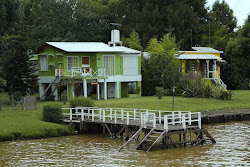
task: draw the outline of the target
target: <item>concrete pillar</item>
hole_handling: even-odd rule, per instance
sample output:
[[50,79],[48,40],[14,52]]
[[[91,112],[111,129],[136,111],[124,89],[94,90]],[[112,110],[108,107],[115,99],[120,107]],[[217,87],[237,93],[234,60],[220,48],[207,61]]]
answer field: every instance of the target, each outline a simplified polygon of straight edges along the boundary
[[120,90],[120,82],[116,82],[115,85],[115,98],[119,98]]
[[217,67],[216,60],[213,61],[213,66],[214,76],[212,77],[217,78],[218,78],[217,69]]
[[106,101],[107,97],[107,83],[105,78],[104,80],[104,98]]
[[209,78],[209,60],[206,60],[207,66],[207,78]]
[[101,85],[97,84],[97,92],[96,90],[97,94],[97,100],[101,99],[100,98],[100,86]]
[[44,93],[45,89],[44,88],[44,84],[40,83],[39,84],[39,92],[40,100],[44,100],[45,99],[45,95],[44,97],[42,97]]
[[83,83],[84,97],[87,98],[87,82],[86,78],[84,78]]

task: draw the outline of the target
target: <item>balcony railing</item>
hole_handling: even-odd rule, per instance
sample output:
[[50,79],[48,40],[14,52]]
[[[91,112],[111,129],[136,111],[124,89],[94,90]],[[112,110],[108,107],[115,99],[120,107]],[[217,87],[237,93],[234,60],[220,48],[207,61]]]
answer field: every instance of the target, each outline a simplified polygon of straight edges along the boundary
[[77,77],[75,76],[88,77],[95,77],[106,76],[105,72],[105,68],[98,68],[97,70],[93,70],[90,68],[75,67],[71,67],[71,70],[69,71],[64,71],[64,69],[62,68],[59,69],[55,69],[55,76],[60,76],[58,77],[66,76]]

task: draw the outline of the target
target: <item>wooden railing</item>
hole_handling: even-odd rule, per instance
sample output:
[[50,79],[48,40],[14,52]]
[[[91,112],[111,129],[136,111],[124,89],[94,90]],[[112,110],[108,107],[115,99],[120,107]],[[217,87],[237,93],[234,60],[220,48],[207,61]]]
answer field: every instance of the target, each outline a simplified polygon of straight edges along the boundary
[[87,76],[91,77],[96,76],[106,76],[105,69],[106,68],[98,68],[96,71],[90,68],[75,67],[71,67],[71,70],[65,72],[63,68],[57,69],[55,69],[55,76],[59,76],[60,77],[65,76],[69,76],[73,77],[80,76],[87,77]]
[[69,111],[64,113],[64,115],[69,117],[69,120],[78,119],[82,121],[88,120],[94,122],[102,122],[104,123],[112,120],[114,124],[120,123],[122,122],[127,125],[130,125],[132,120],[138,123],[138,125],[142,126],[145,128],[148,126],[155,128],[157,124],[164,124],[164,130],[169,131],[169,126],[178,125],[176,124],[182,125],[183,129],[186,129],[186,125],[192,125],[192,123],[196,123],[201,130],[201,112],[179,111],[164,111],[158,110],[142,109],[120,108],[109,108],[87,107],[76,107],[74,108],[62,108],[63,111]]

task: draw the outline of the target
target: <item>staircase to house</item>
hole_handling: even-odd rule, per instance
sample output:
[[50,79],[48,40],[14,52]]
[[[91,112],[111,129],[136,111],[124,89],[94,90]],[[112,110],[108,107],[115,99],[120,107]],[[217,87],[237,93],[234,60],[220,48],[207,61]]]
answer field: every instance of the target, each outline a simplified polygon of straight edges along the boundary
[[217,84],[218,84],[225,89],[227,89],[227,85],[220,79],[219,81],[217,78],[213,78],[213,81]]
[[48,86],[45,90],[42,96],[41,95],[41,99],[43,99],[50,88],[53,86],[55,88],[51,91],[50,95],[54,93],[58,85],[61,81],[62,80],[58,78],[60,77],[56,76],[55,78]]

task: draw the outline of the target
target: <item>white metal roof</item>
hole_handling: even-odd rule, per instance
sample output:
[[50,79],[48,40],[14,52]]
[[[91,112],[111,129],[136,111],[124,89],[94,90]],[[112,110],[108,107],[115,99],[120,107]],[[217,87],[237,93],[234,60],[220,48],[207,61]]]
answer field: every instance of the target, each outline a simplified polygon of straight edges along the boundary
[[199,52],[212,53],[223,53],[223,51],[219,51],[215,49],[208,47],[193,47],[191,48]]
[[124,49],[122,49],[118,47],[111,47],[108,45],[102,42],[47,42],[45,43],[54,47],[62,50],[68,52],[124,52]]
[[219,60],[223,59],[219,57],[212,54],[179,54],[181,55],[176,55],[176,58],[179,59],[185,60],[189,59],[193,59],[193,60],[197,59],[202,60],[200,59],[208,60],[212,60],[210,59],[215,60]]
[[116,46],[114,47],[122,50],[123,50],[123,53],[138,54],[139,54],[142,52],[140,51],[126,47],[122,46]]

